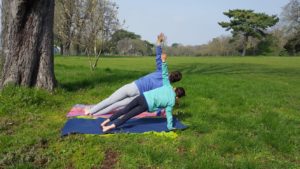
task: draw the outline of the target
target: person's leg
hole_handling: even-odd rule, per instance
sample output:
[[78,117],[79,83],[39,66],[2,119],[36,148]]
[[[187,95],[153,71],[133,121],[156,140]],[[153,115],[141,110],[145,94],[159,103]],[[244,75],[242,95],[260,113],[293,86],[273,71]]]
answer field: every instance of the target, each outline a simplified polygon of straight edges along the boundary
[[112,124],[113,125],[108,126],[104,126],[103,128],[103,132],[105,132],[112,129],[117,127],[123,124],[128,120],[133,117],[147,110],[148,108],[147,102],[146,101],[143,95],[136,98],[135,101],[137,101],[137,106],[134,107],[127,113],[122,117]]
[[138,96],[132,96],[134,97],[129,97],[119,101],[99,111],[94,114],[93,115],[95,116],[105,114],[112,112],[116,110],[122,110],[120,109],[124,108]]
[[110,96],[106,99],[102,101],[96,105],[91,109],[88,112],[87,110],[87,114],[93,114],[97,113],[99,115],[97,112],[125,98],[130,97],[136,96],[140,94],[138,89],[135,83],[134,82],[126,85],[125,85],[116,91]]
[[114,113],[120,110],[125,108],[128,104],[127,105],[119,107],[113,110],[112,113]]
[[116,119],[124,114],[128,112],[132,109],[137,106],[139,102],[138,103],[138,98],[140,97],[138,97],[131,102],[123,109],[122,109],[115,113],[109,118],[102,123],[101,126],[103,127],[108,123],[111,121],[115,120]]
[[131,118],[145,111],[147,108],[145,109],[143,106],[139,105],[137,106],[132,109],[122,117],[117,120],[112,124],[108,126],[103,125],[102,128],[103,128],[103,132],[105,132],[109,130],[113,129],[123,124]]
[[129,112],[124,115],[124,116],[120,118],[114,123],[116,127],[117,127],[123,124],[127,121],[133,117],[138,115],[142,113],[147,110],[147,107],[145,107],[140,105],[134,108]]

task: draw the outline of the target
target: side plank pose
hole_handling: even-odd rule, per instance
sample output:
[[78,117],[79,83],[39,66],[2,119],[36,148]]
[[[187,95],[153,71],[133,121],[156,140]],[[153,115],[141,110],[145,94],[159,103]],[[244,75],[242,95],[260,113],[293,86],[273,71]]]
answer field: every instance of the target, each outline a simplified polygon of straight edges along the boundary
[[[86,109],[85,112],[86,115],[100,115],[112,112],[118,110],[122,109],[130,103],[130,102],[143,93],[163,86],[162,67],[162,62],[161,58],[162,52],[162,48],[161,46],[165,39],[165,35],[161,33],[157,38],[156,57],[156,71],[145,76],[144,76],[137,80],[129,84],[124,85],[116,91],[110,96],[96,105],[90,109]],[[176,82],[181,80],[182,74],[178,71],[170,72],[169,76],[167,75],[168,78],[171,83]]]
[[[118,127],[123,124],[128,120],[133,117],[145,111],[154,112],[161,108],[165,108],[166,112],[167,124],[167,128],[170,130],[174,129],[173,125],[173,121],[172,110],[176,100],[184,96],[185,96],[185,91],[182,87],[174,88],[171,85],[168,76],[168,72],[167,63],[165,62],[167,57],[166,54],[162,54],[162,68],[163,86],[150,91],[145,92],[141,95],[136,98],[127,105],[124,109],[120,110],[114,114],[108,119],[104,121],[101,125],[103,132],[107,132],[107,131]],[[108,122],[114,122],[111,125],[107,126]],[[120,118],[118,117],[123,116]]]

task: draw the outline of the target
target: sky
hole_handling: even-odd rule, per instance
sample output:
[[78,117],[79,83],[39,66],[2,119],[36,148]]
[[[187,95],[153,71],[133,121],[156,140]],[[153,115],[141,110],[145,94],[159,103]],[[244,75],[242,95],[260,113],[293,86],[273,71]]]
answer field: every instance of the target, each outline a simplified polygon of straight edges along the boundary
[[222,13],[231,9],[251,9],[257,12],[263,12],[267,14],[280,16],[282,9],[290,0],[205,0],[207,1],[201,0],[113,0],[119,5],[119,17],[120,21],[125,20],[124,28],[129,31],[131,31],[142,36],[142,39],[147,40],[153,43],[156,41],[156,36],[161,32],[165,33],[167,37],[167,42],[170,46],[173,43],[180,43],[184,45],[197,45],[204,44],[216,37],[223,35],[230,35],[230,32],[226,32],[225,29],[219,26],[217,22],[230,20]]

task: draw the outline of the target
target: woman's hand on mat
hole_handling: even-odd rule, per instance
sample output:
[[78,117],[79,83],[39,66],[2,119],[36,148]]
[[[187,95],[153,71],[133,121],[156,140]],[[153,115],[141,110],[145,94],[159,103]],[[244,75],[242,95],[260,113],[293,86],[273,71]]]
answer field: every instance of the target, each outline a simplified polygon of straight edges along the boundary
[[167,54],[163,53],[161,56],[162,62],[166,62],[167,56]]
[[173,131],[177,129],[174,127],[171,128],[168,128],[169,131]]

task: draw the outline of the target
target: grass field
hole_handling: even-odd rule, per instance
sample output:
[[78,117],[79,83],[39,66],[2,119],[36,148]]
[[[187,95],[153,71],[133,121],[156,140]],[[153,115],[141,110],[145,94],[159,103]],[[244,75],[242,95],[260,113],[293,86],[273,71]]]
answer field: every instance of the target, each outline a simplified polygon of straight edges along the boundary
[[66,121],[65,115],[72,106],[77,103],[94,104],[108,96],[116,89],[154,70],[155,65],[153,57],[111,58],[104,58],[100,60],[98,68],[95,72],[90,72],[88,60],[83,57],[55,57],[55,71],[59,86],[57,90],[51,94],[41,90],[8,87],[0,93],[0,168],[129,168],[160,168],[165,169],[186,168],[190,169],[201,168],[215,169],[224,168],[242,168],[281,169],[300,168],[300,58],[286,57],[252,57],[216,58],[170,57],[168,61],[170,70],[181,70],[183,74],[183,80],[175,85],[185,87],[187,95],[174,110],[174,115],[190,128],[186,130],[168,133],[122,134],[102,136],[94,135],[76,135],[60,138],[60,130]]

